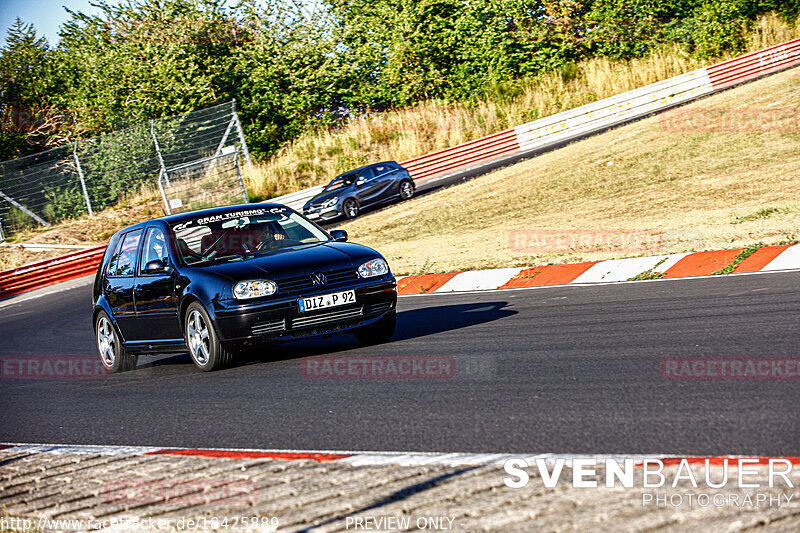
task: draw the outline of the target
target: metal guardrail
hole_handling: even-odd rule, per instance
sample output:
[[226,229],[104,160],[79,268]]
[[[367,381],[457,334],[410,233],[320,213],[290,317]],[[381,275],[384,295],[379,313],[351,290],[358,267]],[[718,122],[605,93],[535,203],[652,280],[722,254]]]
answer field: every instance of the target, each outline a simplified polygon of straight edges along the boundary
[[96,271],[101,261],[107,245],[103,245],[84,250],[0,272],[0,298],[17,294],[30,290],[67,281],[92,274]]
[[[735,58],[572,109],[459,145],[401,162],[410,172],[415,181],[424,182],[471,169],[484,164],[550,147],[682,104],[744,82],[800,64],[800,38]],[[322,187],[315,187],[270,200],[298,208],[320,191]]]
[[[619,124],[682,104],[703,96],[800,64],[800,38],[649,85],[452,147],[402,162],[416,181],[422,183],[509,157],[557,145]],[[102,256],[103,246],[18,268],[0,273],[0,297],[90,274],[96,269]],[[320,192],[324,186],[317,186],[269,200],[298,209],[308,200]]]

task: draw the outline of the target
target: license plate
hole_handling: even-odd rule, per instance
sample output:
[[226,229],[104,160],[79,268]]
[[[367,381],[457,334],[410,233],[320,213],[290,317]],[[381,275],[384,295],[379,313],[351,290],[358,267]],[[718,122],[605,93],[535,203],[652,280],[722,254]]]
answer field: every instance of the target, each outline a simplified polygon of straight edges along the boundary
[[313,311],[326,308],[339,306],[351,303],[355,303],[355,290],[350,290],[307,298],[302,298],[298,300],[299,312],[304,312]]
[[320,217],[320,214],[316,213],[309,213],[305,215],[305,216],[310,219],[316,219]]

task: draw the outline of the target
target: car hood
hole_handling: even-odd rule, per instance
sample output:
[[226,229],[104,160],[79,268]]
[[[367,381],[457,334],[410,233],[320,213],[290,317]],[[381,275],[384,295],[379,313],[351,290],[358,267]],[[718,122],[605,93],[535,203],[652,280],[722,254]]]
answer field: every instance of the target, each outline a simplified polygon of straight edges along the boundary
[[280,279],[318,272],[323,272],[351,267],[355,268],[367,260],[381,256],[378,252],[368,247],[352,243],[326,242],[299,246],[246,256],[244,260],[224,260],[199,267],[210,273],[225,277],[233,281],[257,278]]
[[321,204],[330,199],[338,196],[342,196],[345,192],[347,188],[346,187],[333,190],[334,191],[324,192],[314,197],[307,202],[303,207],[315,205],[314,206]]

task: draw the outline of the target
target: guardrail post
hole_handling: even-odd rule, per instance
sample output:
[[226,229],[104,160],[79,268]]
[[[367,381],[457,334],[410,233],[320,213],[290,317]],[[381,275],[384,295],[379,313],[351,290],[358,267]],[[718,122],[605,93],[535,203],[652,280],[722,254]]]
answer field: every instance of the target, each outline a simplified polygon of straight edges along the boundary
[[166,168],[160,148],[157,137],[154,130],[154,120],[150,120],[150,128],[151,136],[153,140],[155,149],[161,166],[161,171],[165,177],[168,188],[170,185],[169,179],[166,172]]
[[235,123],[239,139],[242,145],[242,149],[247,163],[249,168],[252,169],[252,163],[249,152],[236,108],[236,100],[234,99],[231,103],[232,108],[233,120],[235,120]]
[[77,152],[78,140],[76,139],[74,144],[73,155],[81,185],[83,193],[87,206],[89,216],[93,218],[93,212],[86,186],[84,177]]

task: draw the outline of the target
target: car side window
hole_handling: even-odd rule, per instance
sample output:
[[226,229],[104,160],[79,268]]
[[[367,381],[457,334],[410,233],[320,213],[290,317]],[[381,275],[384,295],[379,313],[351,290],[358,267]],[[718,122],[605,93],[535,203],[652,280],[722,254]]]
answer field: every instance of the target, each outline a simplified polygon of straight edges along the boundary
[[358,182],[367,182],[373,179],[375,175],[373,168],[366,168],[359,172],[358,178]]
[[112,276],[116,270],[117,261],[118,259],[124,238],[124,234],[117,242],[114,250],[109,261],[107,269],[107,275]]
[[142,259],[140,263],[139,270],[140,274],[145,274],[144,269],[148,262],[156,260],[160,260],[165,265],[168,261],[168,254],[164,234],[160,228],[149,228],[145,240],[144,247],[142,251]]
[[108,273],[109,276],[129,276],[133,275],[136,262],[136,255],[140,238],[142,234],[142,230],[136,230],[128,233],[123,236],[111,260]]

